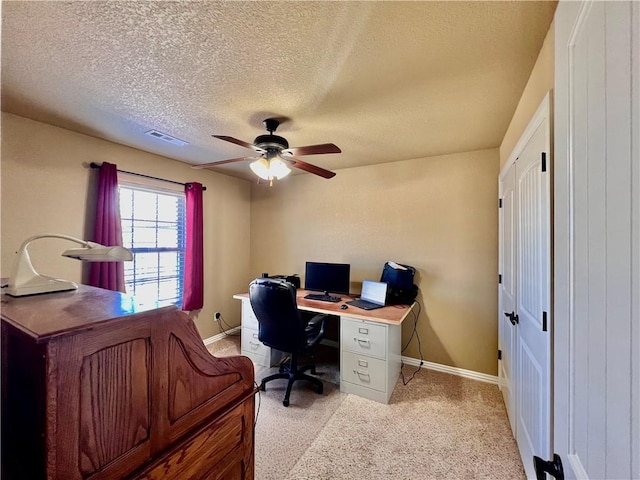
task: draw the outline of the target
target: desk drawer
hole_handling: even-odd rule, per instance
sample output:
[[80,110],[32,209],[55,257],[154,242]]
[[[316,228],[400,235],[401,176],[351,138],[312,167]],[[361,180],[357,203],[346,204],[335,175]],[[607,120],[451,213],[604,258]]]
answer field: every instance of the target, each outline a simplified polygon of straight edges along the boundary
[[280,363],[283,357],[283,353],[278,350],[268,347],[258,340],[258,330],[242,328],[241,337],[241,354],[248,357],[257,365],[271,367]]
[[341,376],[341,380],[383,392],[386,390],[386,361],[350,352],[343,352],[340,370]]
[[242,327],[249,327],[247,328],[258,330],[258,322],[249,300],[243,300],[242,305]]
[[386,359],[386,341],[387,329],[386,325],[369,323],[364,321],[342,317],[341,320],[341,348],[347,351],[377,357],[381,359]]
[[269,355],[270,348],[264,345],[258,338],[258,330],[254,330],[249,328],[244,328],[243,326],[241,333],[241,348],[243,351],[247,351],[260,356],[265,355]]

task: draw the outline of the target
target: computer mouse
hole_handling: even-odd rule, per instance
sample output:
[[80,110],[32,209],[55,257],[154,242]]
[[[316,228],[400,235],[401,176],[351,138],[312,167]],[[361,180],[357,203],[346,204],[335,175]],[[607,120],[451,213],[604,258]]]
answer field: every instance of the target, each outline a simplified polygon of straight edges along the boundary
[[346,310],[348,307],[348,305],[344,304],[340,307],[342,310]]

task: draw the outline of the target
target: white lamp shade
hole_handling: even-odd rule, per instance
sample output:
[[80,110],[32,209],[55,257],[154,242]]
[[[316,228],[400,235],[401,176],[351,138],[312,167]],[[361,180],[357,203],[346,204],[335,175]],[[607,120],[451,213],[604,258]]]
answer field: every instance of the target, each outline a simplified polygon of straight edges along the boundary
[[259,177],[266,180],[271,180],[274,178],[281,179],[288,175],[291,171],[285,163],[281,159],[276,156],[270,160],[263,157],[251,163],[250,166],[251,170]]
[[90,262],[104,262],[127,261],[133,261],[133,255],[131,251],[121,246],[105,246],[94,244],[88,248],[77,248],[69,249],[62,253],[62,256]]
[[270,180],[269,173],[269,162],[264,158],[260,158],[250,164],[250,168],[255,174],[261,178],[266,180]]
[[279,158],[277,158],[270,161],[270,170],[273,176],[279,179],[286,177],[292,170]]

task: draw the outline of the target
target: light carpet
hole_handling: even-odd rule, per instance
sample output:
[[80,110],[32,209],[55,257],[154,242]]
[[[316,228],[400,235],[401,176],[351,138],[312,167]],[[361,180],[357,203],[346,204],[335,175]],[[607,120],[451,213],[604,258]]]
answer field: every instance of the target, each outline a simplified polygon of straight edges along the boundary
[[[336,349],[327,349],[328,355],[318,355],[318,371],[324,382],[324,392],[320,396],[307,382],[299,382],[294,387],[289,408],[282,405],[285,380],[267,383],[267,390],[255,398],[259,408],[255,431],[255,480],[346,479],[385,480],[389,478],[411,480],[444,479],[526,479],[501,396],[497,386],[423,368],[406,386],[399,380],[388,405],[382,404],[340,392]],[[210,346],[210,351],[219,356],[239,354],[239,339],[228,337]],[[256,381],[277,369],[258,368],[256,374]],[[415,369],[405,366],[405,376]]]

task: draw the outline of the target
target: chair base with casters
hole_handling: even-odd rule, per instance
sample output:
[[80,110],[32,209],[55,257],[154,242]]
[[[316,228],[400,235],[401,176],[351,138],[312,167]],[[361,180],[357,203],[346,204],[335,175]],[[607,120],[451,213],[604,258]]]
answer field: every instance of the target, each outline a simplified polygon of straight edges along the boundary
[[260,389],[265,392],[266,388],[266,383],[272,380],[281,379],[288,379],[288,382],[284,399],[283,400],[283,405],[288,408],[290,395],[294,382],[298,380],[305,380],[313,384],[317,387],[317,394],[323,394],[323,384],[321,380],[305,373],[303,373],[310,369],[311,374],[316,374],[315,365],[298,366],[298,355],[292,355],[289,363],[281,365],[279,373],[276,373],[266,377],[261,380]]
[[260,387],[264,392],[266,383],[275,379],[288,379],[283,405],[287,408],[293,384],[297,380],[305,380],[314,384],[321,395],[323,391],[323,385],[320,379],[311,376],[303,373],[308,370],[315,374],[315,365],[299,366],[299,355],[311,355],[314,347],[318,345],[324,336],[325,328],[329,315],[323,314],[316,315],[307,322],[301,315],[297,308],[296,293],[295,287],[288,282],[267,277],[254,280],[249,284],[249,296],[251,305],[259,325],[258,338],[264,345],[290,354],[290,361],[288,365],[283,365],[278,373],[269,376],[262,379]]

